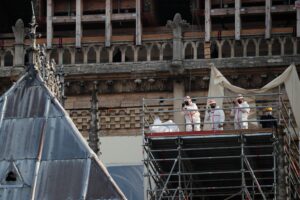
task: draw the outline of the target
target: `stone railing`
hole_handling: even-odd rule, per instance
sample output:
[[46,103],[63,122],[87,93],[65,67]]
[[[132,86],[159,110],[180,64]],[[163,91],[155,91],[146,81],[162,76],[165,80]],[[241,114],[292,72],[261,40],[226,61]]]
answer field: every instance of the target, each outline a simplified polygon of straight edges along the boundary
[[[158,41],[146,41],[141,46],[137,46],[132,43],[112,44],[112,46],[108,48],[104,47],[104,44],[97,43],[86,45],[79,49],[78,49],[71,45],[57,46],[53,46],[53,48],[47,51],[48,58],[54,59],[58,65],[94,64],[103,63],[116,63],[139,62],[147,61],[146,62],[169,60],[173,60],[173,44],[172,40],[162,40]],[[243,38],[240,40],[234,40],[234,38],[225,38],[220,40],[216,39],[212,40],[209,51],[211,58],[215,59],[240,57],[267,56],[275,56],[300,55],[300,39],[297,38],[290,35],[283,36],[279,35],[275,35],[269,40],[267,40],[262,37],[251,37]],[[195,60],[204,59],[205,45],[203,39],[182,39],[182,60]],[[13,46],[9,47],[3,47],[0,50],[0,67],[14,66],[14,61],[15,51]],[[26,52],[27,47],[25,47],[25,52]],[[24,58],[24,61],[26,56],[25,53]]]
[[55,59],[58,64],[65,64],[63,65],[72,64],[77,64],[100,63],[118,63],[147,61],[172,60],[172,41],[167,40],[162,42],[153,42],[149,41],[140,46],[136,46],[130,43],[116,44],[112,44],[112,47],[107,48],[102,44],[91,44],[78,49],[73,46],[67,46],[56,48],[55,47],[51,50],[48,51],[48,56]]

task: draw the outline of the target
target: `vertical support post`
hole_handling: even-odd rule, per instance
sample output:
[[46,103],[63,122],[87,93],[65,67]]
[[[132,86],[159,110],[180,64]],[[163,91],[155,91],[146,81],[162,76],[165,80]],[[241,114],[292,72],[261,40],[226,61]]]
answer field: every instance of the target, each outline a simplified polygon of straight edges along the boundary
[[47,48],[52,48],[53,31],[53,22],[52,20],[53,16],[53,9],[54,5],[53,4],[53,0],[47,0]]
[[105,26],[105,45],[106,47],[110,47],[111,45],[112,29],[111,21],[112,9],[112,0],[106,0],[106,9]]
[[266,0],[265,7],[265,38],[268,39],[271,37],[272,22],[271,11],[272,4],[272,0]]
[[141,0],[136,0],[136,40],[135,38],[136,42],[136,45],[141,45],[142,43],[142,30],[141,15]]
[[174,116],[174,122],[179,125],[180,132],[181,131],[185,131],[184,120],[184,118],[179,110],[182,108],[182,98],[184,97],[185,93],[185,88],[184,83],[183,81],[175,80],[173,83],[173,95],[174,99],[175,99],[173,104]]
[[297,28],[296,32],[296,36],[299,37],[300,37],[300,1],[298,0],[295,2],[296,12],[297,12],[296,16],[297,14],[297,23],[296,30]]
[[276,152],[277,152],[276,147],[277,140],[276,135],[277,134],[276,131],[278,130],[274,129],[273,130],[273,144],[272,142],[273,150],[273,154],[272,152],[273,156],[273,182],[274,200],[278,199],[277,198],[277,172],[276,174],[277,166],[276,161],[277,157]]
[[99,131],[98,124],[98,96],[97,98],[98,91],[97,93],[98,82],[96,81],[94,81],[94,87],[92,91],[91,106],[91,110],[90,108],[91,114],[91,118],[89,134],[89,141],[88,139],[89,145],[93,151],[97,154],[99,153],[99,148],[98,144],[99,140],[98,131]]
[[65,95],[65,78],[64,78],[65,76],[63,64],[60,68],[59,72],[59,76],[61,88],[61,96],[60,94],[61,98],[60,101],[62,106],[64,107],[65,105],[66,96]]
[[82,24],[81,20],[82,16],[82,0],[76,0],[76,45],[75,43],[76,47],[77,48],[81,48],[82,31]]
[[241,24],[240,14],[241,4],[241,0],[235,0],[235,38],[236,40],[240,40]]
[[242,200],[245,200],[246,185],[245,176],[244,158],[245,154],[244,153],[244,137],[242,132],[240,133],[241,135],[240,134],[241,146],[241,170],[242,186]]
[[205,42],[209,42],[211,37],[211,0],[205,0]]
[[143,151],[144,166],[143,169],[144,178],[143,181],[144,195],[144,199],[148,199],[148,189],[149,185],[147,184],[150,178],[149,167],[149,159],[147,151],[145,150],[146,146],[145,126],[145,100],[143,97],[142,102],[142,114],[141,118],[142,124],[142,137]]
[[179,137],[177,141],[178,143],[178,149],[177,147],[178,153],[178,158],[177,156],[178,162],[178,199],[181,200],[182,200],[182,196],[183,192],[182,190],[181,175],[182,171],[181,173],[181,140]]

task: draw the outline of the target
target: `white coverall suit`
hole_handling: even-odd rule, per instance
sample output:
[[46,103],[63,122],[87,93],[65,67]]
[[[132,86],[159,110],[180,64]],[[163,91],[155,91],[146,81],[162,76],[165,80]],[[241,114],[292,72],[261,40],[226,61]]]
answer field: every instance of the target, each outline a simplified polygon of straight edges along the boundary
[[196,104],[195,103],[191,103],[191,105],[186,105],[183,107],[184,111],[185,118],[186,124],[186,131],[193,131],[193,125],[194,127],[194,131],[199,131],[201,130],[200,125],[201,122],[200,117],[200,113],[198,112],[198,108]]
[[248,118],[250,111],[249,105],[245,100],[243,103],[239,104],[232,109],[231,114],[231,116],[234,116],[234,128],[237,129],[248,129]]
[[211,130],[223,130],[223,124],[225,119],[225,115],[223,110],[218,106],[215,107],[217,108],[212,108],[208,114],[206,121],[210,123]]

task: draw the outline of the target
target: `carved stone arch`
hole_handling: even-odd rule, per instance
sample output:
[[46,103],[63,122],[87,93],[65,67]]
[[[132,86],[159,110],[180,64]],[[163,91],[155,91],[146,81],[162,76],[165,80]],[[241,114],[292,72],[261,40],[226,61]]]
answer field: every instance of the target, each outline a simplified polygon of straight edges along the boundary
[[167,42],[168,43],[164,43],[162,46],[163,52],[163,60],[172,60],[173,56],[173,49],[172,44]]
[[87,63],[96,63],[96,49],[94,45],[90,45],[87,49]]
[[272,38],[271,42],[272,48],[272,56],[281,55],[281,43],[279,38],[278,37],[276,38]]
[[75,51],[75,64],[82,64],[83,63],[84,55],[84,50],[81,48],[76,48]]
[[54,59],[56,63],[57,62],[58,64],[58,50],[55,48],[51,49],[51,51],[49,53],[50,57],[49,55],[50,59],[48,60]]
[[121,62],[122,60],[122,51],[121,46],[112,46],[112,50],[111,48],[113,59],[112,61],[115,62]]
[[267,52],[269,51],[268,42],[266,39],[261,39],[259,42],[259,56],[266,56],[270,53]]
[[194,57],[195,49],[195,45],[193,45],[194,43],[190,41],[186,42],[185,41],[183,48],[183,55],[184,59],[193,59]]
[[242,41],[236,40],[234,43],[234,56],[237,57],[243,57],[244,54],[242,53],[244,52],[243,45]]
[[254,39],[249,39],[247,45],[247,57],[251,57],[256,55],[256,47]]
[[134,60],[134,54],[135,50],[133,45],[128,45],[125,50],[125,62],[133,62]]
[[160,60],[160,56],[161,46],[159,43],[153,43],[151,46],[151,52],[150,50],[151,54],[150,52],[151,56],[151,61],[153,61]]
[[147,46],[145,45],[141,45],[143,46],[139,46],[137,52],[138,50],[138,61],[147,61]]
[[72,61],[71,50],[69,47],[65,47],[67,48],[64,48],[63,55],[63,64],[71,64]]
[[100,57],[100,63],[108,63],[109,61],[109,53],[110,49],[105,47],[104,46],[101,50]]
[[224,40],[223,44],[222,45],[222,56],[223,58],[227,58],[231,57],[231,48],[232,48],[230,44],[230,40]]
[[199,40],[196,44],[197,52],[197,59],[204,59],[205,58],[204,51],[204,42],[201,41],[200,43]]
[[284,55],[293,55],[294,53],[294,42],[292,38],[290,37],[285,37],[284,40],[285,40],[284,45]]
[[13,64],[14,58],[14,53],[11,49],[7,49],[4,53],[4,57],[3,55],[4,61],[4,66],[13,66],[14,62]]

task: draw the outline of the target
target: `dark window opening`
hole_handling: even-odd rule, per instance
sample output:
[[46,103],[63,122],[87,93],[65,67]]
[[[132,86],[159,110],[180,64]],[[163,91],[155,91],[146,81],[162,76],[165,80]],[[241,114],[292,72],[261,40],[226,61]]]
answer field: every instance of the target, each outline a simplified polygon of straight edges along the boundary
[[0,12],[0,22],[1,26],[0,27],[0,33],[12,33],[12,29],[11,27],[15,25],[15,24],[18,19],[22,19],[24,21],[24,25],[27,26],[31,19],[32,14],[30,1],[23,1],[22,6],[15,6],[21,3],[20,2],[15,0],[4,0],[6,1],[1,1]]
[[190,5],[190,1],[182,0],[155,0],[154,3],[154,7],[156,8],[155,13],[156,11],[156,16],[158,16],[158,22],[160,26],[165,26],[168,20],[173,20],[174,17],[176,13],[180,13],[182,17],[182,19],[187,20],[187,22],[191,23],[192,21],[192,17]]
[[7,181],[5,182],[16,182],[17,181],[17,177],[15,173],[11,171],[9,172],[8,173],[5,180]]

